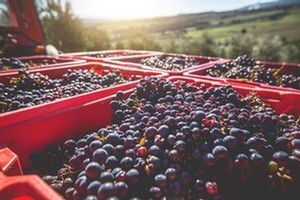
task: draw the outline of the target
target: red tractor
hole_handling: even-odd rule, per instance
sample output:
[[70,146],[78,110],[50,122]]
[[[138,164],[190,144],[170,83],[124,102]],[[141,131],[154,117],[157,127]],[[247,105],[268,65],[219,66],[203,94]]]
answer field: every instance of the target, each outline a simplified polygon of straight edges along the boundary
[[43,55],[47,54],[47,48],[45,44],[45,36],[41,26],[35,6],[35,0],[0,0],[0,49],[1,57],[16,57],[34,55]]

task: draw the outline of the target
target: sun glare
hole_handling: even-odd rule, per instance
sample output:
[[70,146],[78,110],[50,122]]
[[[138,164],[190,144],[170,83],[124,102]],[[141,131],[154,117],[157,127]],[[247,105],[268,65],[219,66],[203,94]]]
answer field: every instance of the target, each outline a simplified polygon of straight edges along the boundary
[[157,5],[162,4],[158,1],[160,0],[108,0],[104,1],[97,1],[97,6],[99,14],[99,15],[104,16],[111,19],[128,19],[139,18],[152,17],[160,14],[161,13],[159,9],[160,6]]

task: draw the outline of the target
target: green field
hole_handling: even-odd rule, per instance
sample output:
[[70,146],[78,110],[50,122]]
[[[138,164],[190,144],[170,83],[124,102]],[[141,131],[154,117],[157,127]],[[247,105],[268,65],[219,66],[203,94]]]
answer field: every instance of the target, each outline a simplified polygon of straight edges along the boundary
[[[122,47],[132,49],[139,49],[156,50],[183,53],[201,53],[203,51],[191,50],[190,46],[194,44],[200,46],[197,42],[202,39],[204,33],[213,39],[214,42],[220,45],[227,45],[229,41],[235,38],[241,38],[252,37],[253,39],[268,38],[264,40],[270,40],[276,36],[280,37],[280,42],[285,45],[294,45],[298,52],[292,52],[295,59],[291,59],[291,61],[298,61],[300,50],[300,7],[287,7],[283,8],[275,8],[266,10],[252,11],[246,11],[210,12],[194,14],[187,14],[168,17],[161,17],[155,18],[130,20],[101,22],[89,24],[106,31],[110,38],[111,49]],[[212,55],[221,56],[217,52]],[[269,59],[280,60],[275,57]]]
[[289,40],[295,40],[300,38],[300,10],[298,9],[292,12],[287,14],[280,19],[272,20],[266,20],[264,19],[260,20],[256,20],[249,22],[243,22],[236,24],[232,25],[228,25],[200,30],[191,29],[187,32],[187,36],[191,38],[200,38],[204,31],[205,31],[211,35],[217,40],[223,40],[230,37],[234,35],[241,34],[241,30],[246,30],[246,34],[251,34],[257,36],[265,35],[270,36],[279,35]]
[[237,34],[241,34],[241,30],[245,29],[247,34],[252,34],[256,36],[265,35],[279,35],[289,40],[300,39],[300,8],[277,8],[271,10],[244,12],[214,12],[194,14],[181,15],[170,17],[165,17],[146,19],[115,21],[110,21],[106,23],[102,23],[96,24],[99,28],[107,31],[110,35],[112,41],[119,39],[126,39],[133,37],[145,35],[154,35],[156,39],[161,40],[182,37],[193,38],[197,39],[201,36],[203,32],[207,32],[213,36],[216,40],[222,40]]

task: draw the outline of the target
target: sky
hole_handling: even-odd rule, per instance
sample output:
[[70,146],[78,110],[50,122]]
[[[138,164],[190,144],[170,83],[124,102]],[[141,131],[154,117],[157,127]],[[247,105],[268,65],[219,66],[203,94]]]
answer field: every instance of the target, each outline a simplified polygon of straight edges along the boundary
[[196,13],[208,11],[221,11],[235,9],[248,5],[259,2],[259,0],[69,0],[72,4],[74,14],[81,18],[91,18],[114,19],[123,19],[144,18],[160,16],[167,16],[180,14],[185,13]]

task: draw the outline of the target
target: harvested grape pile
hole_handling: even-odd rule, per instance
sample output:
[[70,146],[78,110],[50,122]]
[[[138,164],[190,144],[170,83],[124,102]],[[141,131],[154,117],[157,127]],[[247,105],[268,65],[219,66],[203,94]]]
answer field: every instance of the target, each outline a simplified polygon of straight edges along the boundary
[[197,60],[195,58],[186,56],[173,56],[159,55],[155,55],[157,56],[153,56],[141,59],[140,63],[146,66],[153,67],[151,68],[156,68],[171,71],[178,71],[194,66],[199,64]]
[[251,94],[243,99],[231,86],[213,87],[205,88],[204,84],[199,86],[179,81],[174,82],[154,77],[142,79],[135,91],[125,100],[123,92],[118,92],[110,104],[113,111],[111,119],[113,125],[85,135],[82,139],[68,140],[59,148],[55,145],[50,149],[32,154],[30,158],[36,171],[42,173],[39,169],[46,168],[50,166],[59,170],[54,174],[46,175],[42,178],[67,199],[119,199],[283,199],[289,199],[300,190],[300,128],[299,123],[294,116],[284,114],[278,115],[255,94]]
[[[121,84],[129,81],[127,78],[122,76],[119,70],[112,71],[104,75],[100,75],[90,70],[70,70],[57,79],[52,79],[40,73],[30,73],[25,69],[21,69],[17,78],[10,79],[10,86],[6,86],[0,83],[0,113],[8,112],[19,109],[50,102],[55,100],[93,91],[115,85]],[[134,80],[133,75],[129,80]]]
[[49,65],[52,64],[56,64],[57,62],[57,60],[56,59],[46,58],[41,60],[35,61],[34,59],[27,61],[29,62],[22,61],[19,59],[14,57],[8,58],[4,57],[0,59],[0,70],[18,69],[33,67]]
[[125,53],[127,52],[123,52],[121,53],[100,53],[89,55],[87,55],[92,57],[99,58],[111,58],[115,57],[126,56],[135,55],[135,53],[129,53],[131,52]]
[[25,63],[24,63],[18,59],[13,57],[12,58],[8,58],[4,57],[0,59],[0,70],[17,69],[23,68],[29,66]]
[[256,64],[256,60],[246,55],[238,57],[232,61],[224,64],[215,64],[213,68],[207,70],[206,72],[209,76],[216,77],[226,78],[241,79],[245,79],[249,81],[259,82],[264,83],[271,85],[278,86],[295,88],[296,89],[300,89],[300,67],[296,73],[296,75],[290,74],[285,74],[281,72],[282,68],[267,68],[261,65]]

